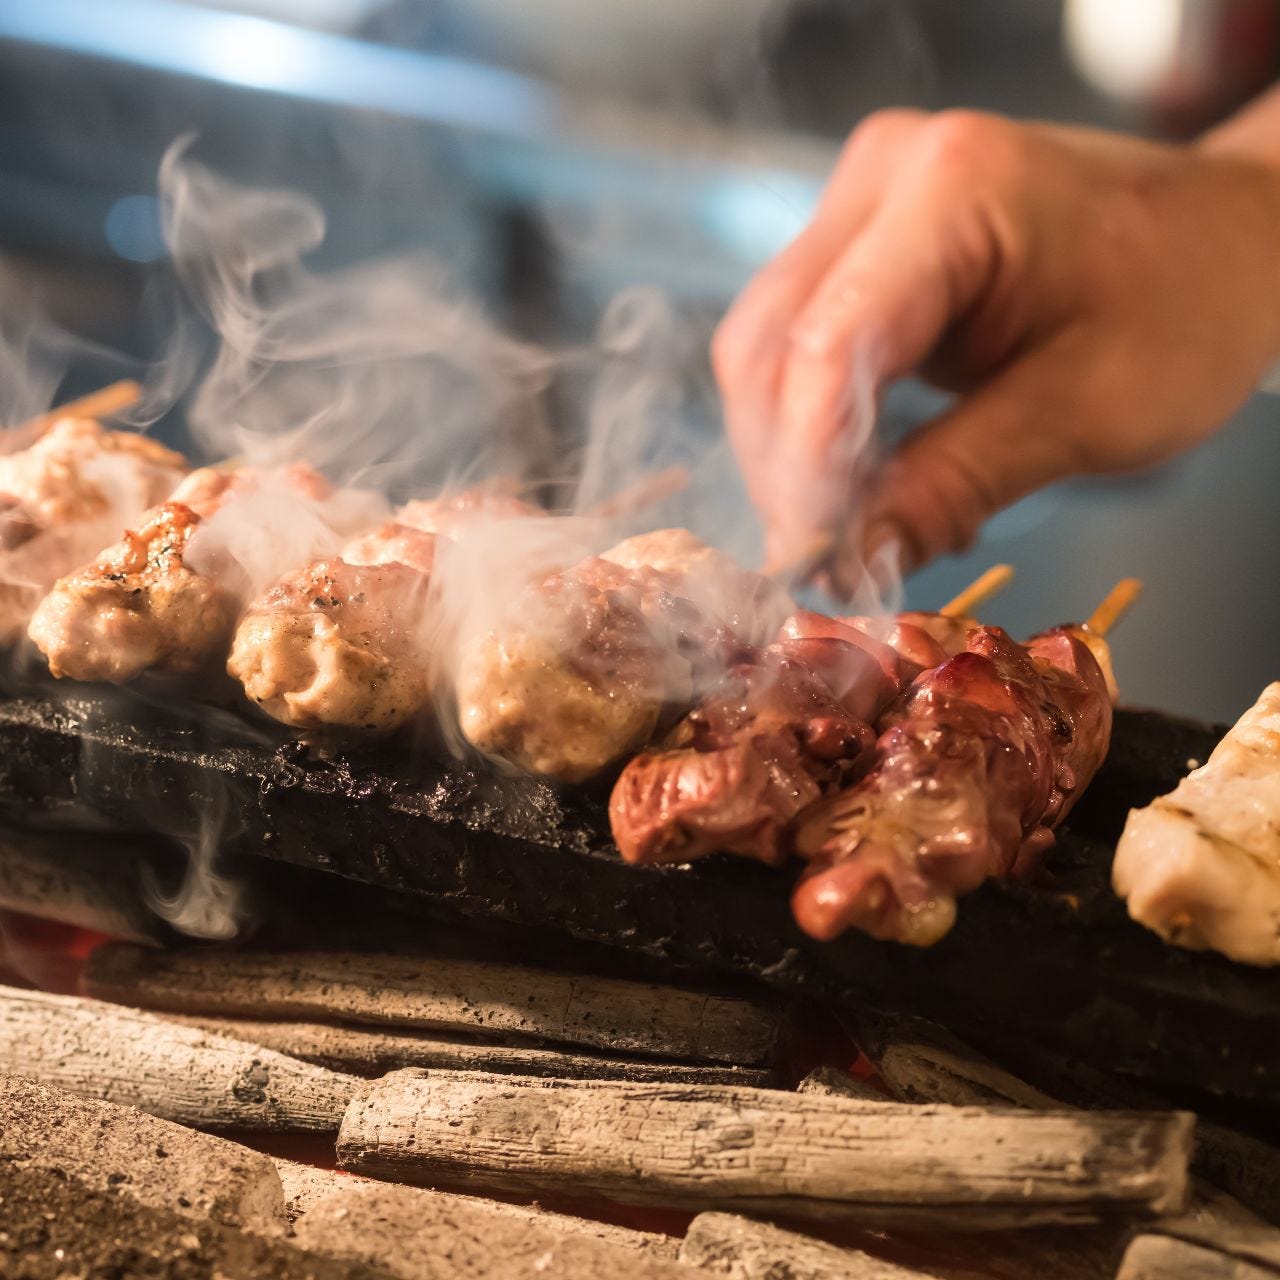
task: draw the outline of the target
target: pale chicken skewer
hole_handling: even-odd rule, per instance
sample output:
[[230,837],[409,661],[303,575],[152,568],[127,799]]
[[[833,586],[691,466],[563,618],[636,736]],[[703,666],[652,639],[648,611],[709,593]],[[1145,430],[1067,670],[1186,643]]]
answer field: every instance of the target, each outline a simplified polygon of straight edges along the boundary
[[[59,414],[17,430],[21,438],[36,437],[27,447],[0,456],[0,646],[18,642],[41,598],[54,582],[96,553],[121,525],[130,523],[174,488],[188,468],[182,456],[135,432],[106,430],[93,418]],[[93,396],[75,404],[117,409],[124,406],[119,387],[111,397]]]
[[393,732],[426,716],[434,701],[434,666],[428,632],[427,600],[439,539],[451,540],[476,519],[524,518],[538,511],[504,487],[482,486],[439,499],[411,501],[384,525],[353,538],[334,556],[313,562],[284,576],[267,592],[249,604],[234,634],[227,671],[242,683],[247,696],[272,718],[296,728],[382,734]]
[[208,467],[188,475],[164,502],[145,512],[142,520],[88,564],[57,580],[31,616],[28,633],[56,677],[124,684],[148,671],[180,676],[199,671],[226,647],[239,606],[235,583],[199,571],[186,562],[192,540],[200,526],[236,499],[257,491],[261,485],[278,483],[310,501],[322,500],[331,491],[325,479],[308,467],[293,467],[278,475],[246,468],[231,473]]
[[1213,949],[1244,963],[1269,966],[1280,964],[1280,683],[1273,683],[1228,733],[1204,764],[1182,780],[1174,791],[1130,813],[1113,865],[1113,886],[1134,919],[1172,943],[1192,949]]

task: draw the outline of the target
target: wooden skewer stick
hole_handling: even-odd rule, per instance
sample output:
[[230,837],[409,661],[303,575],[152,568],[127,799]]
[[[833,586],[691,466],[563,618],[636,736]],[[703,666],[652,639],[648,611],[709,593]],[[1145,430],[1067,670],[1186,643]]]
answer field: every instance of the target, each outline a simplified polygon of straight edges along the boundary
[[609,497],[588,507],[583,514],[591,517],[608,519],[628,515],[655,505],[687,488],[690,481],[690,474],[687,468],[681,465],[674,465],[651,475],[642,477]]
[[1135,578],[1125,578],[1118,582],[1096,608],[1084,624],[1085,629],[1100,637],[1104,637],[1137,600],[1143,588],[1142,580]]
[[836,536],[830,532],[817,535],[795,555],[783,562],[767,562],[761,573],[785,587],[801,584],[809,580],[832,555],[836,547]]
[[1013,565],[999,564],[992,566],[937,611],[942,615],[953,618],[971,617],[976,608],[1005,588],[1013,579],[1015,572]]
[[141,386],[134,380],[124,379],[37,416],[24,425],[24,430],[42,432],[62,418],[84,418],[99,419],[111,416],[136,403],[141,396]]

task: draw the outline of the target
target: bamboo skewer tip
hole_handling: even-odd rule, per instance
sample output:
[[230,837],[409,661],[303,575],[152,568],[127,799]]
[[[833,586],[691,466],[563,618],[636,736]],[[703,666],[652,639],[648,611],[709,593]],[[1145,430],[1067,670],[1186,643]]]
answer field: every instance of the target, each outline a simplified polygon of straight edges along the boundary
[[123,379],[32,418],[19,429],[29,431],[44,431],[62,418],[82,418],[99,419],[109,417],[133,405],[142,397],[142,387],[136,380]]
[[1114,626],[1128,611],[1140,596],[1143,588],[1142,580],[1131,577],[1122,579],[1114,585],[1083,625],[1090,633],[1104,638]]
[[1016,574],[1014,567],[1008,564],[996,564],[989,568],[938,611],[943,616],[954,618],[971,616],[976,608],[1008,586]]

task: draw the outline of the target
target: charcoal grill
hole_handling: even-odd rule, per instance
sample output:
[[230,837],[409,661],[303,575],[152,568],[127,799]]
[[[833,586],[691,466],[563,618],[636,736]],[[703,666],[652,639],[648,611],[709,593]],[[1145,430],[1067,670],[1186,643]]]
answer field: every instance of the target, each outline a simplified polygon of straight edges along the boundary
[[609,840],[605,792],[508,777],[392,744],[331,752],[310,748],[238,713],[157,698],[151,692],[13,679],[0,695],[0,814],[13,822],[67,823],[173,838],[216,822],[222,858],[292,864],[392,892],[402,907],[539,929],[579,944],[596,944],[682,974],[750,979],[851,1012],[870,1006],[911,1010],[980,1040],[1015,1028],[1035,1043],[1103,1068],[1244,1099],[1280,1103],[1280,1069],[1271,1050],[1280,1039],[1280,974],[1171,948],[1131,922],[1107,886],[1110,857],[1127,809],[1173,787],[1191,760],[1203,760],[1223,731],[1147,711],[1119,710],[1109,759],[1062,835],[1043,881],[1033,886],[989,884],[965,901],[954,932],[933,949],[917,950],[854,935],[819,945],[798,931],[788,912],[791,872],[724,857],[673,870],[624,866]]

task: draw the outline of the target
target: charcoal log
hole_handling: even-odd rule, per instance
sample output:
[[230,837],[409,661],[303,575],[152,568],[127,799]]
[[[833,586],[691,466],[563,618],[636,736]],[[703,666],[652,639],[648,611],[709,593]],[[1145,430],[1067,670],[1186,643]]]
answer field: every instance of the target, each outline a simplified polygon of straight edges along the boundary
[[147,863],[136,851],[137,842],[68,832],[58,835],[0,828],[0,907],[101,933],[132,942],[159,946],[172,932],[147,908],[141,874]]
[[0,1162],[15,1170],[46,1170],[77,1179],[89,1190],[127,1196],[145,1205],[266,1234],[282,1234],[286,1220],[282,1185],[270,1158],[238,1144],[153,1117],[134,1108],[92,1101],[15,1076],[0,1076]]
[[801,1280],[932,1280],[936,1273],[915,1270],[855,1249],[844,1248],[759,1221],[721,1213],[703,1213],[693,1220],[680,1249],[679,1261],[714,1276],[724,1276],[736,1280],[776,1280],[780,1277],[792,1277]]
[[420,1033],[396,1032],[307,1022],[277,1021],[168,1013],[170,1020],[216,1034],[246,1040],[330,1069],[363,1076],[376,1076],[405,1067],[435,1068],[580,1079],[610,1079],[642,1082],[736,1084],[764,1087],[774,1082],[775,1072],[761,1068],[672,1063],[642,1058],[623,1058],[523,1045],[496,1044],[475,1040],[447,1040]]
[[0,987],[0,1070],[84,1096],[135,1107],[150,1114],[200,1128],[300,1132],[336,1132],[348,1102],[363,1082],[249,1043],[213,1035],[165,1021],[155,1015],[94,1000]]
[[1137,1236],[1127,1250],[1115,1280],[1276,1280],[1280,1275],[1280,1231],[1265,1229],[1234,1229],[1227,1231],[1208,1228],[1192,1223],[1173,1221]]
[[769,1061],[776,1051],[783,1021],[778,1010],[768,1003],[659,985],[448,958],[325,952],[280,954],[208,949],[157,955],[125,944],[102,947],[91,956],[86,981],[92,995],[153,1009],[238,1016],[332,1020],[433,1031],[453,1031],[679,1059],[756,1065]]
[[450,1182],[522,1194],[589,1193],[625,1203],[770,1212],[814,1218],[979,1229],[1034,1223],[1091,1221],[1107,1214],[1156,1215],[1182,1209],[1194,1117],[1181,1113],[1024,1113],[971,1108],[919,1107],[762,1090],[483,1076],[472,1073],[403,1071],[387,1076],[351,1102],[338,1139],[339,1163],[357,1173],[406,1183]]
[[675,1264],[676,1242],[668,1238],[525,1207],[409,1187],[365,1183],[339,1189],[313,1204],[295,1227],[297,1243],[332,1256],[385,1268],[406,1280],[532,1280],[544,1274],[567,1280],[595,1280],[621,1273],[635,1280],[678,1280],[686,1274]]

